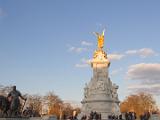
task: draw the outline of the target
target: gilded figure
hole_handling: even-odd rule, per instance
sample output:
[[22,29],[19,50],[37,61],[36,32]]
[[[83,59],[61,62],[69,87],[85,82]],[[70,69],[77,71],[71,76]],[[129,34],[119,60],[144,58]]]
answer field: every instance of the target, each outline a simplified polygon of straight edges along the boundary
[[98,44],[98,48],[101,49],[104,47],[104,36],[105,28],[102,33],[103,34],[100,34],[96,32],[93,33],[96,35]]

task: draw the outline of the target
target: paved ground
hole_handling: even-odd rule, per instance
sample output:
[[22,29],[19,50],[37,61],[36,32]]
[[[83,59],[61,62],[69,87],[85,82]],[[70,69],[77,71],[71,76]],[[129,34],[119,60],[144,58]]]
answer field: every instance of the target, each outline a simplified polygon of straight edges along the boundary
[[0,118],[0,120],[43,120],[43,119],[39,117],[34,117],[36,118]]
[[156,114],[154,115],[152,115],[150,120],[160,120],[160,115]]
[[[33,117],[35,118],[0,118],[0,120],[57,120],[55,119],[50,119],[37,117]],[[152,115],[150,119],[151,120],[160,120],[160,115]],[[137,120],[138,120],[138,119],[137,118]]]

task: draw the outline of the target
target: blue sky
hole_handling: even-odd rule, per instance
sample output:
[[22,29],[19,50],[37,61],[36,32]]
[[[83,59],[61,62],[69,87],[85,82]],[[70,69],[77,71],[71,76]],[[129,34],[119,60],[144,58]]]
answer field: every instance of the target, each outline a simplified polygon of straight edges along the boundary
[[44,94],[49,91],[53,91],[61,97],[62,99],[69,100],[81,101],[83,97],[83,86],[90,81],[92,74],[92,68],[86,64],[87,60],[92,58],[93,53],[96,48],[97,41],[92,32],[101,32],[105,26],[106,27],[105,38],[105,49],[111,62],[111,65],[109,69],[111,80],[115,83],[119,85],[119,97],[122,101],[127,95],[132,94],[138,91],[147,91],[153,94],[158,102],[160,98],[160,62],[159,64],[160,56],[159,42],[160,36],[160,6],[160,2],[157,0],[152,1],[138,0],[130,1],[124,0],[118,1],[94,0],[96,1],[89,0],[87,1],[83,0],[79,1],[71,0],[66,1],[54,0],[43,1],[43,0],[26,1],[16,0],[12,1],[2,0],[0,2],[0,84],[5,85],[17,85],[18,89],[24,93],[37,94]]

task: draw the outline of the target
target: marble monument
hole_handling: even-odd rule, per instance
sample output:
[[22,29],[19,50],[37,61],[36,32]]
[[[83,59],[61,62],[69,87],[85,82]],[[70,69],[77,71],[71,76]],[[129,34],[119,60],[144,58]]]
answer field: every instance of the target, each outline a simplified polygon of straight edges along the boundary
[[102,119],[107,119],[108,117],[108,115],[113,115],[111,114],[119,115],[120,113],[119,105],[120,101],[119,101],[117,92],[118,88],[118,85],[114,84],[109,77],[108,69],[110,65],[110,61],[108,60],[106,52],[103,50],[104,44],[104,32],[103,30],[102,34],[96,33],[95,34],[97,38],[97,50],[94,52],[92,60],[91,59],[90,64],[93,70],[93,75],[89,83],[85,85],[84,90],[84,97],[81,103],[82,103],[82,114],[84,114],[89,115],[91,111],[95,112],[95,111],[100,114]]

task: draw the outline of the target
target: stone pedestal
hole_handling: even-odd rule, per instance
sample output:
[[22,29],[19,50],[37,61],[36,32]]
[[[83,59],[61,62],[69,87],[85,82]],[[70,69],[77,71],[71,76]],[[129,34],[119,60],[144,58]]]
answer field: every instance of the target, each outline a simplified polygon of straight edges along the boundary
[[108,117],[108,115],[114,114],[118,115],[120,114],[119,105],[119,101],[117,92],[118,86],[115,84],[113,84],[109,77],[108,73],[108,69],[110,65],[110,63],[108,59],[107,60],[107,55],[101,48],[100,50],[96,50],[94,53],[93,59],[90,62],[91,66],[93,70],[93,76],[88,84],[87,83],[84,89],[84,98],[82,101],[82,114],[85,114],[89,115],[91,111],[95,112],[95,111],[100,114],[102,119],[107,119]]

